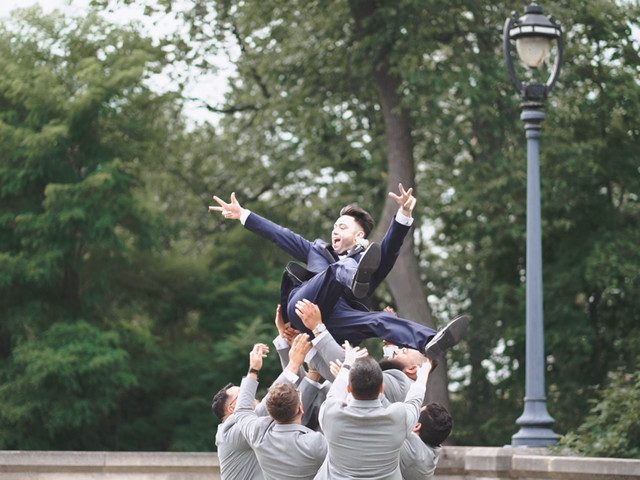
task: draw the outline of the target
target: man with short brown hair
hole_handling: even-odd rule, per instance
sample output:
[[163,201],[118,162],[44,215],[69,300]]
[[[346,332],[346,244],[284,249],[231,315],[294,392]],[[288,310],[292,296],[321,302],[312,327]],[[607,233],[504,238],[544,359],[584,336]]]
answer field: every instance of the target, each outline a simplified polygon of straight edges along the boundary
[[266,404],[269,414],[277,423],[291,423],[295,421],[295,417],[299,414],[300,398],[299,392],[293,384],[279,383],[269,388],[269,395]]
[[[263,480],[264,477],[255,454],[238,427],[236,411],[240,390],[239,386],[228,383],[214,395],[212,403],[212,411],[222,422],[218,427],[215,438],[222,480]],[[303,337],[298,340],[294,339],[287,352],[286,361],[283,365],[283,371],[274,384],[286,383],[295,384],[299,383],[307,396],[312,397],[314,393],[314,389],[305,383],[306,378],[299,382],[304,374],[302,367],[306,353],[308,353],[308,343]],[[254,399],[252,406],[257,416],[266,417],[268,413],[266,405],[268,396],[259,403]]]
[[[262,366],[263,359],[266,355],[266,344],[256,344],[250,354],[250,368],[247,376],[243,378],[235,412],[238,426],[249,444],[253,449],[264,474],[265,480],[313,480],[326,455],[327,449],[326,441],[323,435],[308,428],[301,423],[304,410],[298,391],[290,384],[277,384],[271,387],[266,404],[270,417],[258,417],[252,407],[258,385],[258,376]],[[306,334],[300,334],[294,342],[307,342],[308,351],[311,347]]]

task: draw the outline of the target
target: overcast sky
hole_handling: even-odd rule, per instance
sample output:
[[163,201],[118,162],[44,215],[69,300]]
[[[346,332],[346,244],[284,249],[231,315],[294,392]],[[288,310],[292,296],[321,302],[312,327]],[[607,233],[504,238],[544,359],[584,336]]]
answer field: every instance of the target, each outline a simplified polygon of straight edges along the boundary
[[[185,97],[201,99],[211,105],[216,105],[222,102],[227,83],[226,78],[233,70],[233,66],[226,57],[217,57],[211,60],[219,69],[219,73],[210,75],[202,75],[186,86]],[[17,8],[25,8],[35,5],[40,5],[46,13],[57,9],[72,15],[82,15],[87,8],[90,0],[0,0],[0,17],[7,17],[11,11]],[[132,20],[140,20],[152,35],[172,31],[177,27],[168,20],[153,23],[143,15],[141,9],[134,9],[127,7],[123,7],[116,12],[109,13],[105,11],[104,18],[115,23],[121,22],[125,23]],[[195,101],[187,104],[184,113],[196,123],[207,121],[216,122],[216,116],[202,107],[202,102]],[[168,81],[158,78],[152,87],[157,90],[170,89],[171,86]]]
[[88,0],[6,0],[2,0],[0,3],[0,15],[5,16],[12,10],[16,8],[25,8],[33,5],[38,4],[46,11],[50,11],[57,8],[66,11],[72,11],[81,12],[88,4]]

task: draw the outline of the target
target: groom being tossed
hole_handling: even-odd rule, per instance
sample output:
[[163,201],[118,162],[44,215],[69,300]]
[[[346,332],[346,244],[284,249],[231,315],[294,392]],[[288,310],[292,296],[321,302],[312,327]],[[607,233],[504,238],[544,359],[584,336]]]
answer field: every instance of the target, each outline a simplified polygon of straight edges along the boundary
[[240,220],[245,228],[271,241],[298,261],[306,263],[306,269],[296,262],[290,262],[285,270],[281,290],[283,318],[297,330],[310,333],[296,312],[296,302],[306,299],[318,305],[322,314],[323,323],[339,344],[349,341],[354,346],[366,338],[377,337],[400,347],[408,347],[424,353],[428,358],[436,359],[463,338],[469,322],[468,316],[458,317],[439,331],[410,320],[399,318],[393,313],[385,311],[369,311],[370,296],[393,268],[404,240],[413,222],[412,213],[416,203],[412,187],[407,190],[400,183],[399,194],[388,192],[400,207],[381,243],[368,242],[367,238],[373,229],[374,221],[368,213],[359,207],[351,205],[344,207],[334,225],[331,235],[331,243],[318,239],[311,241],[292,231],[241,207],[233,192],[229,204],[216,196],[213,197],[219,206],[210,206],[208,210],[220,212],[224,218]]

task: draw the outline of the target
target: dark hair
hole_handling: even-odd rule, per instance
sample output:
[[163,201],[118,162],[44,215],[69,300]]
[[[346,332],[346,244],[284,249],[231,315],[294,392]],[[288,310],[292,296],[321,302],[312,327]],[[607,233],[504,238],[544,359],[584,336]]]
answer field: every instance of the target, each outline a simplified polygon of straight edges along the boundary
[[353,217],[357,224],[363,229],[366,239],[374,228],[374,221],[370,214],[363,209],[357,206],[353,205],[347,205],[341,209],[340,214],[341,216],[344,215]]
[[402,371],[404,367],[404,365],[399,361],[392,358],[382,358],[379,362],[380,368],[381,366],[382,371],[391,370],[398,370]]
[[422,441],[427,445],[434,447],[440,446],[448,437],[453,427],[453,420],[447,409],[443,405],[436,403],[429,403],[421,412],[418,421],[422,425],[419,434]]
[[367,356],[356,360],[353,364],[349,376],[349,383],[351,386],[351,393],[355,399],[364,400],[370,400],[378,398],[383,381],[383,376],[381,368],[377,361],[372,358]]
[[212,412],[216,415],[221,421],[225,415],[225,406],[229,396],[227,392],[228,389],[234,386],[234,383],[229,383],[226,385],[216,393],[212,400]]
[[299,409],[300,401],[299,393],[293,384],[287,383],[278,383],[269,388],[266,404],[267,409],[271,417],[279,423],[291,423],[298,413]]

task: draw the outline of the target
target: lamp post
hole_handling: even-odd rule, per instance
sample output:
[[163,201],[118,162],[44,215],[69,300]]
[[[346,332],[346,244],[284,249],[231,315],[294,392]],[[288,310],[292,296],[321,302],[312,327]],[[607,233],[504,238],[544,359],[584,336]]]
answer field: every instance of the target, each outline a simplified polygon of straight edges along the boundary
[[[512,446],[543,447],[558,443],[558,435],[551,430],[554,420],[547,412],[544,373],[545,369],[542,279],[541,220],[539,145],[541,124],[544,119],[543,103],[552,89],[559,75],[563,49],[562,31],[553,17],[545,17],[540,6],[532,1],[521,18],[516,12],[505,22],[503,38],[506,68],[514,85],[523,98],[521,118],[524,122],[527,141],[527,243],[526,266],[526,384],[523,413],[516,421],[521,430],[512,437]],[[550,53],[553,40],[557,43],[555,61],[548,79],[544,84],[534,81],[523,83],[517,76],[511,53],[511,40],[515,40],[517,52],[522,62],[532,70],[542,66]]]

